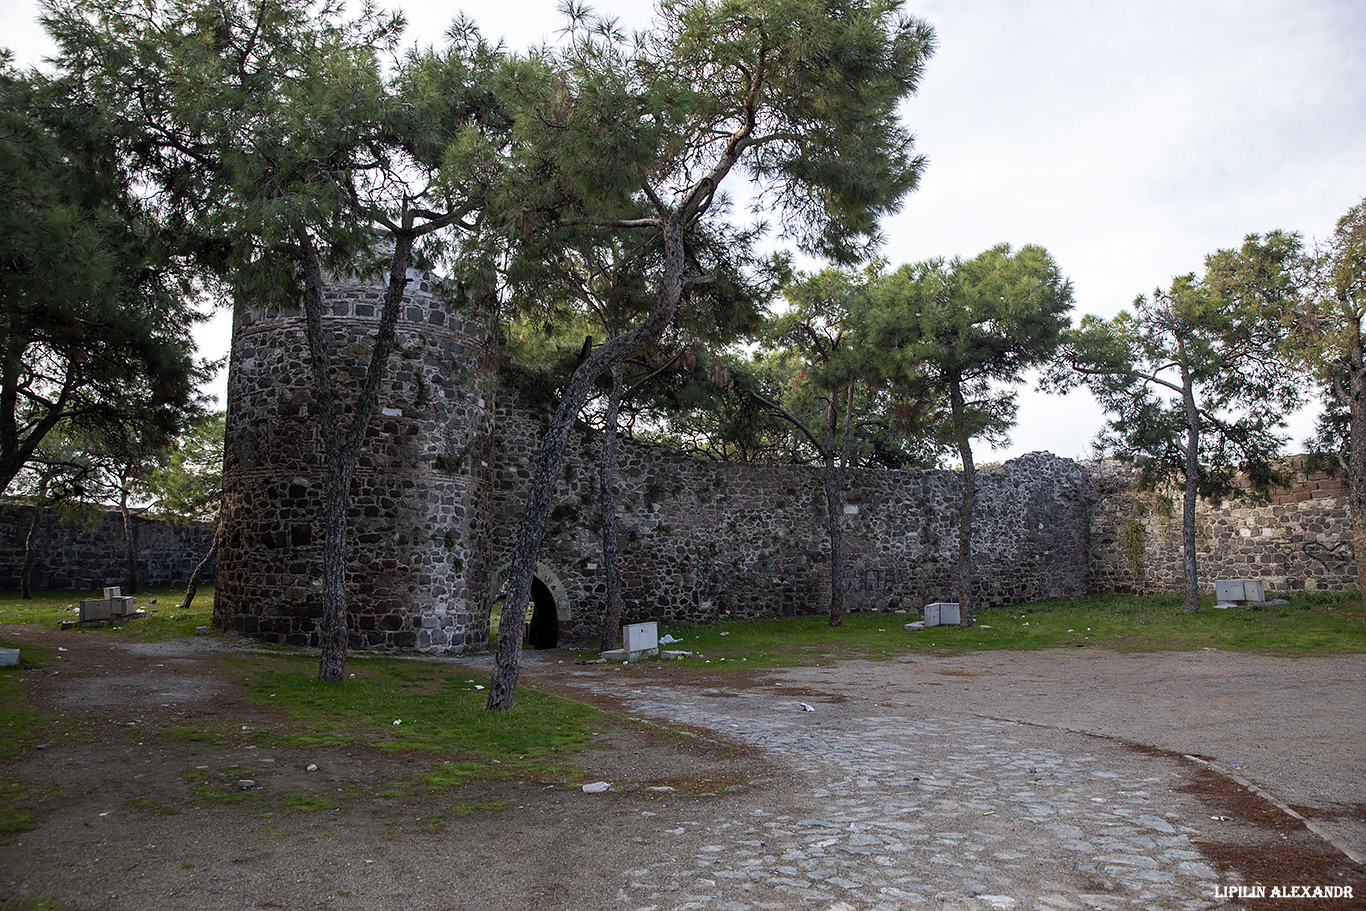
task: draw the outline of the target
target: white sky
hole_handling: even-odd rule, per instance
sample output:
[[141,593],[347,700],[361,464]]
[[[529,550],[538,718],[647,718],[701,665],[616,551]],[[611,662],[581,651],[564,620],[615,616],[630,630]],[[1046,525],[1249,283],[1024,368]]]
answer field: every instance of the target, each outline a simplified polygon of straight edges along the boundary
[[[930,165],[901,213],[887,222],[884,254],[893,266],[938,255],[969,257],[1001,241],[1046,245],[1074,284],[1078,312],[1109,316],[1179,274],[1201,269],[1205,254],[1240,243],[1245,234],[1281,228],[1321,240],[1366,192],[1366,6],[1362,0],[1152,0],[1140,4],[1077,0],[925,0],[906,7],[935,26],[940,47],[928,64],[920,91],[903,113]],[[412,40],[437,44],[453,13],[464,9],[486,33],[517,49],[552,37],[560,25],[556,0],[412,0],[405,4]],[[1058,398],[1025,391],[1012,445],[982,458],[999,459],[1042,448],[1067,457],[1086,457],[1103,417],[1085,392]],[[36,21],[37,0],[0,0],[0,40],[24,63],[36,63],[51,48]],[[596,9],[617,14],[628,28],[649,24],[650,0],[597,0]],[[227,319],[218,319],[200,342],[209,355],[225,351]],[[1293,426],[1296,441],[1308,436],[1311,421],[1303,416]]]

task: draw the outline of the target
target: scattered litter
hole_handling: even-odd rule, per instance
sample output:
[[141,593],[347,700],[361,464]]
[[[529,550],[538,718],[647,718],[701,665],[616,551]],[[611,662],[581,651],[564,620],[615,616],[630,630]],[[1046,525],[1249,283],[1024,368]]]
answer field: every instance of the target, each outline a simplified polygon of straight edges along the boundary
[[985,811],[982,815],[984,816],[988,816],[993,815],[997,812],[993,810],[989,811]]
[[311,763],[306,767],[306,771],[311,772],[315,772],[319,768],[317,764]]
[[210,627],[206,626],[197,626],[194,633],[198,636],[206,636],[210,634]]
[[675,788],[668,786],[650,786],[646,790],[656,792],[674,792]]
[[600,793],[608,791],[611,786],[608,782],[602,781],[586,784],[581,787],[584,793]]
[[396,726],[401,724],[401,719],[397,719],[392,722],[392,724]]
[[477,684],[476,684],[474,688],[476,690],[481,690],[485,689],[485,686]]
[[814,712],[815,710],[813,706],[809,704],[804,702],[800,702],[799,705],[803,711],[810,712]]
[[256,782],[251,779],[242,779],[237,782],[237,787],[243,791],[252,789],[256,786]]
[[660,644],[671,644],[683,641],[676,638],[669,634],[666,634],[658,639]]
[[721,636],[728,636],[731,634],[727,631],[723,631],[718,634]]
[[1216,821],[1233,821],[1232,817],[1220,815],[1213,815],[1209,818]]

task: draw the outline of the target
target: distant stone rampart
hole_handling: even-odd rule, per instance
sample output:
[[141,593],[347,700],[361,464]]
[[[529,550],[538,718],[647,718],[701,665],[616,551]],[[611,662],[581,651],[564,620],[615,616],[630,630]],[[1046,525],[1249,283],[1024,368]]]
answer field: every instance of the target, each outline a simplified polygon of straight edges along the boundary
[[[108,586],[123,586],[127,577],[126,548],[122,516],[116,511],[101,513],[89,524],[67,519],[50,512],[40,518],[31,583],[35,589],[98,589]],[[143,587],[174,587],[186,584],[195,567],[208,552],[212,544],[213,526],[208,524],[173,525],[153,519],[134,517],[133,526],[139,584]],[[0,590],[18,590],[24,561],[25,543],[32,518],[31,506],[0,505]],[[205,582],[214,578],[212,566]]]
[[[1345,478],[1307,469],[1305,456],[1287,459],[1283,465],[1291,478],[1289,485],[1274,489],[1266,503],[1239,496],[1220,503],[1198,502],[1196,532],[1202,589],[1210,592],[1216,579],[1261,579],[1269,589],[1281,591],[1357,589],[1357,583]],[[1094,591],[1153,593],[1178,590],[1184,586],[1181,493],[1138,493],[1132,490],[1130,470],[1118,464],[1103,464],[1092,467],[1096,499],[1091,521],[1092,555],[1088,586]]]
[[[820,469],[782,465],[706,462],[667,449],[624,441],[619,450],[617,503],[628,621],[712,622],[720,618],[819,612],[830,591],[829,549]],[[1086,591],[1090,491],[1088,471],[1071,461],[1036,452],[981,475],[975,544],[978,558],[974,595],[984,606],[1082,594]],[[957,515],[961,476],[957,471],[845,471],[845,602],[849,610],[919,609],[927,601],[956,599]],[[541,559],[556,572],[572,603],[573,633],[596,631],[604,593],[597,463],[601,442],[597,434],[581,430],[567,451]],[[495,424],[500,463],[495,469],[494,560],[505,561],[516,531],[515,519],[526,491],[543,424],[522,407],[503,407]]]
[[[430,276],[412,273],[380,412],[352,486],[348,559],[351,647],[460,653],[485,647],[547,420],[490,372],[490,327],[483,315],[455,304]],[[704,462],[658,447],[627,442],[620,448],[617,478],[627,620],[698,621],[822,611],[828,593],[830,559],[819,470],[807,467]],[[224,523],[214,616],[218,626],[274,642],[313,646],[319,643],[323,456],[314,423],[307,347],[299,313],[244,309],[236,314],[228,393]],[[1181,587],[1179,503],[1133,493],[1124,470],[1034,453],[981,473],[975,541],[974,597],[986,607],[1096,591],[1166,591]],[[960,473],[953,471],[849,470],[845,475],[845,594],[848,610],[918,609],[928,601],[954,600]],[[1355,586],[1343,492],[1328,478],[1309,474],[1264,506],[1202,504],[1202,571],[1207,589],[1215,578],[1262,578],[1271,589]],[[597,634],[605,599],[597,463],[601,436],[576,429],[561,468],[531,596],[538,641]],[[376,287],[332,291],[325,324],[344,394],[362,378],[382,294]]]

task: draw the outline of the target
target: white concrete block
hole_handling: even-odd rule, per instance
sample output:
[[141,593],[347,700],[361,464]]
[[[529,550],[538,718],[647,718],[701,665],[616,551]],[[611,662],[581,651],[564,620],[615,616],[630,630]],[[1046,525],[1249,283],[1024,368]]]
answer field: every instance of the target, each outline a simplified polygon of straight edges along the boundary
[[658,654],[658,626],[656,621],[646,622],[626,625],[623,630],[624,650],[629,661],[650,655]]
[[1265,601],[1265,592],[1264,583],[1260,580],[1238,579],[1240,580],[1215,580],[1215,592],[1216,600],[1220,602],[1249,602],[1260,603]]
[[111,605],[108,599],[83,599],[80,603],[79,617],[81,622],[111,619]]
[[925,605],[924,612],[924,623],[925,627],[949,625],[957,626],[962,621],[958,602],[937,602]]

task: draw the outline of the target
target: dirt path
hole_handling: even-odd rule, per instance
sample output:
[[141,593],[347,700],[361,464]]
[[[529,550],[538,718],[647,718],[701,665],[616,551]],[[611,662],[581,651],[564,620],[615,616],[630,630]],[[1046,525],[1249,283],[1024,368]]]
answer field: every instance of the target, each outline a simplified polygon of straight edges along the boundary
[[[58,722],[50,741],[25,751],[3,774],[23,786],[37,826],[0,845],[0,908],[122,909],[470,909],[811,909],[1028,908],[1351,908],[1361,902],[1226,902],[1216,890],[1238,884],[1349,885],[1365,895],[1366,880],[1327,843],[1254,796],[1176,754],[1196,751],[1225,768],[1233,764],[1286,802],[1309,808],[1342,842],[1360,844],[1363,663],[1359,658],[1282,660],[1217,654],[1007,653],[797,669],[760,677],[702,675],[665,665],[575,667],[542,655],[528,663],[523,680],[703,734],[698,737],[640,725],[611,729],[579,760],[589,775],[614,784],[604,795],[530,778],[436,792],[417,784],[440,761],[353,748],[294,750],[253,744],[250,728],[279,720],[244,697],[238,673],[220,659],[235,643],[213,639],[141,644],[3,626],[0,637],[40,643],[57,656],[25,674]],[[480,671],[486,658],[460,662]],[[204,741],[193,730],[223,732]]]

